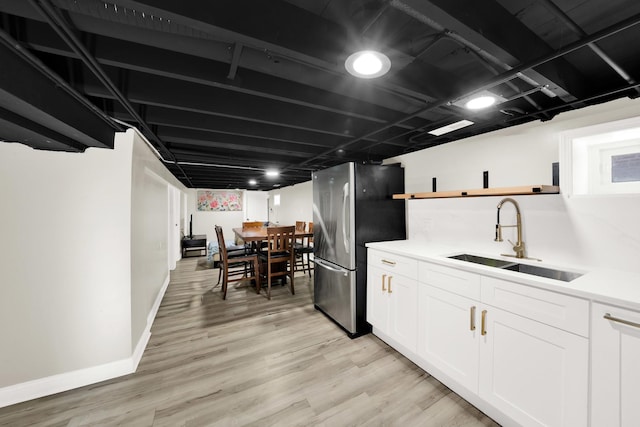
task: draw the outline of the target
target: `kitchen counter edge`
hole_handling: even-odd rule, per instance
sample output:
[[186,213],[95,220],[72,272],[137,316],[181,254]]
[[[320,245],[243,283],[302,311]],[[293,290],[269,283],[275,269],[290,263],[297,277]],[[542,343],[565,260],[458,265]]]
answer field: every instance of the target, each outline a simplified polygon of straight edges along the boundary
[[[575,268],[569,265],[559,265],[505,257],[500,255],[471,251],[452,245],[413,240],[398,240],[392,241],[366,243],[366,247],[428,262],[500,279],[512,281],[531,286],[578,297],[597,302],[614,305],[624,308],[640,311],[640,273],[629,272],[612,269],[595,268],[586,270],[582,268]],[[447,258],[449,256],[462,253],[468,253],[481,256],[547,267],[583,272],[582,276],[570,282],[565,282],[463,261]]]

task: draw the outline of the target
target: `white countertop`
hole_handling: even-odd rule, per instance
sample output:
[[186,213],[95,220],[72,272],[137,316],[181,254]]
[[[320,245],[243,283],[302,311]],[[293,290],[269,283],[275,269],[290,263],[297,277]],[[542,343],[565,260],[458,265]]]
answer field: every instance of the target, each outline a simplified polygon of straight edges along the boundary
[[[616,305],[625,308],[640,310],[640,273],[628,272],[610,269],[588,269],[567,265],[557,265],[525,259],[518,259],[492,254],[471,251],[453,244],[445,244],[416,240],[401,240],[397,241],[366,243],[367,247],[438,264],[453,267],[487,276],[516,281],[523,284],[588,299],[592,301]],[[447,256],[464,253],[525,264],[529,264],[538,266],[584,273],[583,275],[569,282],[560,281],[459,260],[447,258]]]

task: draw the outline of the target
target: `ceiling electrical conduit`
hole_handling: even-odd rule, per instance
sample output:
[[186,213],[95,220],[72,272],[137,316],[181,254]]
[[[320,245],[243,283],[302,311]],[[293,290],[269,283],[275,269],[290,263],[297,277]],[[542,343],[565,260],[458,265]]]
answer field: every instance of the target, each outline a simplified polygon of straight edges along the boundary
[[191,181],[184,171],[178,164],[174,156],[170,151],[155,134],[133,107],[126,98],[117,88],[102,69],[96,60],[87,50],[67,24],[55,7],[46,0],[29,0],[32,5],[45,19],[54,30],[63,40],[78,56],[82,61],[119,102],[142,128],[151,135],[163,151],[165,151],[190,185],[192,185]]
[[[482,90],[487,90],[502,83],[520,75],[525,70],[536,67],[550,61],[584,47],[590,44],[632,27],[636,25],[640,24],[640,13],[629,18],[595,33],[588,37],[579,40],[551,53],[502,73],[471,92],[460,94],[456,99],[465,97]],[[340,149],[344,149],[364,139],[395,126],[400,123],[407,121],[433,109],[446,105],[451,101],[447,100],[439,100],[406,116],[359,137],[353,139],[348,142],[341,145],[325,151],[302,162],[300,165],[303,165],[325,156]],[[622,89],[625,90],[636,87],[632,85]],[[383,140],[371,145],[373,146],[383,143]]]
[[[425,24],[433,29],[446,35],[446,37],[456,41],[463,46],[468,48],[481,58],[507,71],[513,69],[510,65],[505,63],[492,55],[488,52],[472,43],[460,35],[452,31],[447,29],[435,21],[399,0],[391,0],[390,5],[396,9],[404,13]],[[537,87],[544,86],[527,76],[519,73],[516,76],[532,86]],[[545,87],[542,92],[551,98],[557,95]]]
[[[634,83],[612,90],[607,91],[587,98],[576,100],[566,104],[558,106],[551,107],[546,109],[540,112],[552,112],[567,106],[572,106],[599,100],[599,99],[606,98],[619,93],[624,92],[631,90],[635,90],[636,91],[640,90],[640,83]],[[518,119],[516,118],[508,118],[507,122]]]
[[[563,22],[565,23],[565,25],[579,36],[584,37],[589,35],[569,17],[566,13],[550,0],[540,0],[542,4],[546,7]],[[587,46],[608,65],[622,78],[632,85],[636,83],[636,82],[625,70],[604,52],[594,43],[589,43]]]
[[[612,90],[607,91],[591,97],[580,99],[561,105],[547,108],[536,113],[543,114],[552,113],[555,111],[570,106],[578,105],[598,100],[602,98],[606,98],[619,93],[631,90],[640,90],[640,83],[635,83]],[[422,132],[409,138],[409,141],[416,144],[421,144],[424,142],[419,139],[429,132]],[[523,119],[522,118],[526,113],[522,111],[512,117],[503,119],[504,122],[510,122]],[[434,145],[438,145],[448,139],[447,137],[437,137],[429,139],[429,143],[436,141]],[[481,128],[490,128],[495,125],[495,122],[488,122],[481,126]],[[379,141],[380,144],[388,142],[388,139],[383,141]],[[394,137],[395,138],[406,135],[407,133],[402,134]],[[535,91],[540,89],[533,89],[529,92]],[[440,124],[434,122],[434,126]],[[432,145],[424,145],[426,147]],[[443,122],[442,125],[447,124]]]
[[183,162],[164,159],[162,155],[138,128],[130,124],[115,118],[110,118],[115,122],[127,128],[134,130],[138,135],[152,151],[154,154],[161,162],[169,164],[193,166],[213,167],[218,168],[235,169],[259,171],[265,171],[265,169],[243,166],[228,165],[207,163],[189,162]]
[[[515,96],[509,99],[510,100],[523,97],[538,111],[543,109],[531,98],[528,95],[534,92],[541,91],[546,94],[556,96],[542,85],[539,85],[532,90],[529,90],[523,93],[511,80],[504,83],[517,93]],[[494,75],[499,75],[499,71],[494,68],[493,65],[501,66],[504,65],[503,69],[511,69],[506,64],[502,64],[488,60],[486,56],[480,54],[477,50],[469,49],[469,50],[480,62],[484,66]],[[448,32],[446,33],[442,33],[442,37],[438,38],[434,42],[430,44],[428,48],[432,47],[437,41],[444,40],[449,40],[463,47],[468,49],[468,46],[463,43],[457,38],[451,37]],[[527,83],[535,83],[532,79],[531,81],[527,81]]]
[[[511,101],[522,97],[526,98],[531,94],[542,90],[542,87],[537,87],[524,92],[519,93],[505,100],[505,102]],[[426,134],[428,134],[428,131],[425,131],[418,134],[414,135],[409,138],[409,143],[421,143],[420,139]],[[534,116],[542,114],[546,117],[550,117],[546,114],[550,111],[538,108],[536,112],[529,114],[529,116]],[[494,125],[488,122],[488,127],[493,126]],[[526,114],[523,110],[521,116]],[[443,125],[450,122],[442,122]],[[563,104],[564,107],[567,104]],[[518,117],[513,119],[520,118]],[[433,124],[436,125],[436,123]]]
[[[447,30],[437,23],[422,15],[418,17],[411,15],[413,17],[431,27],[442,31],[433,35],[431,41],[416,54],[414,56],[414,60],[418,59],[438,43],[443,40],[449,40],[466,49],[476,57],[484,67],[488,69],[493,75],[498,75],[500,72],[493,67],[498,66],[504,69],[510,69],[510,67],[489,54],[478,47],[470,50],[469,46],[475,46],[468,42],[463,43],[460,36],[455,37],[453,32]],[[530,90],[523,92],[513,82],[509,81],[505,83],[517,94],[507,100],[512,100],[522,97],[534,107],[539,113],[542,109],[529,95],[535,92],[544,90],[546,88],[540,85]],[[361,37],[374,24],[378,21],[383,14],[391,7],[391,2],[386,2],[379,9],[375,16],[367,23],[361,31]],[[412,133],[415,129],[410,130],[394,137],[394,139]],[[421,137],[426,132],[423,132],[418,135],[413,136],[408,140],[412,143],[414,138]],[[380,143],[389,143],[389,139],[383,141],[379,141],[371,145],[372,147]],[[544,93],[551,96],[556,96],[548,90]],[[527,83],[534,84],[533,80],[526,78]],[[396,5],[401,4],[396,1]],[[546,114],[545,118],[550,118]],[[534,112],[533,115],[538,115]]]
[[40,61],[36,56],[31,53],[4,31],[0,28],[0,42],[3,43],[41,73],[46,76],[61,89],[71,96],[89,110],[91,110],[96,116],[100,118],[116,130],[121,130],[103,111],[99,109],[80,94],[74,89],[63,79]]

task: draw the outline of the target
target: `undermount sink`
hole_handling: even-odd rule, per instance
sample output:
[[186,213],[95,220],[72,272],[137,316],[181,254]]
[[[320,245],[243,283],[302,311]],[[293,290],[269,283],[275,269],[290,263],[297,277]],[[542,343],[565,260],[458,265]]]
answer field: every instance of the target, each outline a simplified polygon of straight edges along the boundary
[[510,261],[501,260],[474,255],[468,254],[459,254],[457,255],[450,256],[447,258],[455,259],[463,261],[475,263],[498,268],[502,268],[515,264]]
[[576,272],[554,269],[532,265],[497,259],[468,254],[459,254],[450,256],[448,258],[479,264],[506,270],[515,271],[521,273],[568,282],[569,282],[583,275]]
[[502,268],[507,270],[516,271],[521,273],[533,275],[562,281],[569,282],[583,275],[575,272],[553,269],[525,264],[513,264]]

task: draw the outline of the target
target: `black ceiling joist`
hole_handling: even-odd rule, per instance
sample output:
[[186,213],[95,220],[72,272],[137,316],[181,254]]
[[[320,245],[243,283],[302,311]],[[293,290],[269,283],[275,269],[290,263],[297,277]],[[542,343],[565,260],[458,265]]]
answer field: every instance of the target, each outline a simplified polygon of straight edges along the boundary
[[[58,149],[62,149],[66,145],[69,151],[82,151],[87,147],[113,148],[114,133],[121,128],[78,93],[68,84],[5,32],[0,30],[0,87],[0,107],[10,111],[14,117],[22,117],[15,126],[24,126],[29,141],[37,143],[39,148],[43,148],[50,144],[47,140],[54,140],[54,135],[61,135],[57,138]],[[39,135],[38,141],[33,140]],[[31,129],[29,123],[34,124]]]
[[[0,26],[44,67],[30,64],[31,72],[6,72],[3,61],[4,82],[0,83],[0,136],[16,135],[33,148],[82,150],[86,143],[105,146],[98,135],[106,124],[112,142],[113,124],[141,128],[170,172],[189,187],[271,189],[309,180],[310,171],[349,161],[371,162],[534,120],[548,120],[561,112],[627,96],[637,97],[640,63],[635,41],[640,38],[640,3],[634,0],[528,1],[489,0],[472,4],[462,0],[402,0],[343,2],[313,2],[305,0],[186,2],[146,0],[0,0]],[[385,77],[368,80],[355,78],[346,72],[343,60],[357,48],[365,48],[372,42],[389,56],[393,67]],[[475,113],[462,107],[458,100],[486,88],[506,99],[499,105]],[[427,132],[464,118],[475,124],[437,138]],[[30,94],[30,85],[43,85],[47,74],[61,85],[43,90],[41,99]],[[268,180],[261,174],[272,167],[281,171],[280,178]],[[97,113],[97,118],[75,122],[73,117]],[[8,52],[20,54],[10,42]],[[249,178],[259,181],[256,186],[248,186]]]
[[[38,10],[54,30],[73,51],[81,58],[83,62],[100,81],[115,97],[131,115],[143,130],[158,146],[162,154],[168,160],[175,160],[172,154],[139,115],[126,98],[106,75],[98,63],[79,39],[70,25],[52,4],[47,0],[29,0],[35,9]],[[188,176],[183,173],[184,178],[189,181]]]

